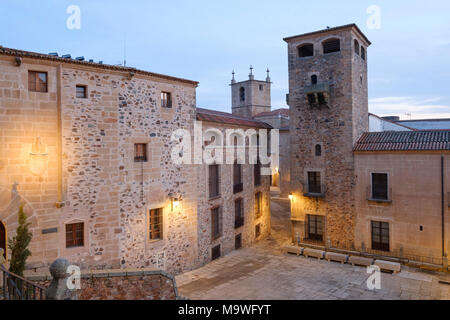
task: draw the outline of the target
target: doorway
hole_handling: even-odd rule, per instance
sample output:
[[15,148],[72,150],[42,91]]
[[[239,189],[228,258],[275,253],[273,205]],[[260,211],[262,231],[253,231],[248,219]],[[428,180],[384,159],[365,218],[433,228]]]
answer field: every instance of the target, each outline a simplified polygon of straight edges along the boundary
[[0,248],[3,249],[3,255],[6,260],[6,228],[2,221],[0,221]]

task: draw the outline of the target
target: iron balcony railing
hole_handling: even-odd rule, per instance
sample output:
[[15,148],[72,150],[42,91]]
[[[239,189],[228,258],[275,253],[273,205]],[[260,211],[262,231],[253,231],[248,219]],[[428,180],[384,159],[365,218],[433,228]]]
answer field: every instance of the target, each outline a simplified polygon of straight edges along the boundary
[[5,267],[0,265],[0,270],[2,274],[2,283],[0,283],[1,291],[2,296],[0,300],[45,300],[45,296],[46,288],[30,281],[22,277],[8,271]]

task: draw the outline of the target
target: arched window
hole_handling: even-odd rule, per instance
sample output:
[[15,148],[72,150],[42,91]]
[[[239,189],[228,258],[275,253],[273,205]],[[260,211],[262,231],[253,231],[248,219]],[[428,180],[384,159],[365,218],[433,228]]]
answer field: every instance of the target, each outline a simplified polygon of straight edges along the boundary
[[340,40],[338,39],[328,39],[322,43],[323,47],[323,53],[326,54],[336,52],[340,52]]
[[360,47],[359,43],[355,38],[354,43],[354,48],[355,54],[359,56],[360,54]]
[[366,52],[364,47],[362,45],[361,48],[361,57],[364,61],[366,58]]
[[311,78],[311,83],[312,85],[316,85],[318,80],[317,75],[312,75]]
[[240,101],[245,101],[245,88],[241,87],[239,91],[240,95]]
[[317,144],[315,147],[315,156],[319,157],[320,156],[322,155],[322,148],[320,144]]
[[298,47],[298,53],[299,57],[307,57],[314,56],[314,48],[313,44],[304,44]]

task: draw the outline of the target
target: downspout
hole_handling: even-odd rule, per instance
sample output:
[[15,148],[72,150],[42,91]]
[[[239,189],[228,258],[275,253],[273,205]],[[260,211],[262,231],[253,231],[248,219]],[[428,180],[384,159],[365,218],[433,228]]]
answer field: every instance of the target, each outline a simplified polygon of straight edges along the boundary
[[63,201],[63,174],[62,170],[63,164],[62,139],[62,91],[61,93],[62,87],[62,66],[60,63],[57,68],[57,129],[57,157],[58,155],[57,164],[57,176],[58,174],[57,183],[57,198],[56,207],[61,208],[64,206]]
[[441,208],[442,212],[441,210],[442,217],[441,215],[442,221],[442,256],[444,260],[446,256],[445,253],[445,205],[444,186],[444,155],[441,155]]

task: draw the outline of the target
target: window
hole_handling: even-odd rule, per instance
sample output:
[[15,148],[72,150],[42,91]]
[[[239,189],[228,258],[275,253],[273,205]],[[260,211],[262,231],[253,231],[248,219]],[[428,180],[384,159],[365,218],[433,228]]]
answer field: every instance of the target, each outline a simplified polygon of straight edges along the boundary
[[87,98],[87,86],[81,85],[77,85],[76,88],[76,98]]
[[245,88],[241,87],[239,91],[240,99],[240,101],[245,101]]
[[308,172],[308,191],[309,193],[313,193],[320,194],[321,192],[321,181],[320,172]]
[[258,238],[261,234],[261,224],[257,224],[255,227],[255,238]]
[[320,157],[322,154],[322,146],[319,144],[318,143],[315,147],[315,156]]
[[359,43],[355,38],[354,43],[354,48],[355,54],[359,56],[360,52],[360,47]]
[[242,234],[239,234],[235,236],[235,250],[237,250],[241,248],[242,248]]
[[216,260],[216,259],[220,258],[221,254],[221,249],[220,245],[216,245],[218,246],[213,247],[211,251],[211,258],[212,260]]
[[233,166],[233,193],[235,193],[235,194],[243,191],[242,172],[242,165],[240,164],[235,163]]
[[221,235],[222,229],[221,225],[222,223],[221,210],[220,206],[215,208],[211,209],[211,236],[212,240],[214,240],[218,239]]
[[340,51],[340,40],[338,39],[330,39],[328,40],[327,40],[322,43],[323,47],[323,53],[326,54]]
[[171,108],[172,106],[172,100],[171,93],[167,92],[161,92],[161,107],[166,108]]
[[308,240],[321,241],[323,241],[324,227],[324,218],[323,216],[315,215],[307,215],[307,234]]
[[75,223],[71,224],[67,224],[66,227],[66,248],[81,247],[85,246],[84,245],[84,223]]
[[149,217],[149,239],[152,240],[162,240],[163,238],[163,209],[161,208],[157,208],[159,209],[154,209],[150,210]]
[[386,251],[390,251],[389,238],[389,223],[385,222],[380,222],[372,221],[371,224],[372,245],[372,249],[375,250]]
[[309,94],[307,95],[308,101],[308,103],[311,104],[315,104],[316,102],[316,98],[315,94]]
[[242,227],[244,224],[244,212],[243,201],[242,199],[238,199],[236,200],[235,201],[235,227],[236,229]]
[[365,48],[361,46],[361,57],[364,61],[366,58],[366,53]]
[[372,199],[384,200],[388,200],[388,175],[385,173],[372,173]]
[[147,162],[147,144],[141,143],[138,143],[134,144],[134,162]]
[[309,57],[314,55],[314,48],[313,44],[304,44],[298,48],[298,53],[299,57]]
[[255,195],[255,216],[256,220],[257,218],[261,217],[262,213],[262,194],[261,192],[257,192]]
[[219,165],[210,165],[209,168],[209,197],[211,198],[218,197],[220,194],[220,186],[219,169]]
[[264,87],[263,85],[259,85],[259,90],[262,91],[263,91]]
[[259,161],[257,163],[253,165],[254,171],[254,186],[257,186],[261,185],[261,165]]
[[28,74],[28,87],[29,91],[36,92],[48,92],[47,73],[48,72],[41,72],[29,71]]
[[326,103],[325,95],[323,93],[319,93],[317,94],[318,102],[321,105],[327,104]]
[[316,85],[318,81],[318,79],[317,75],[312,75],[311,78],[311,83],[312,85]]

